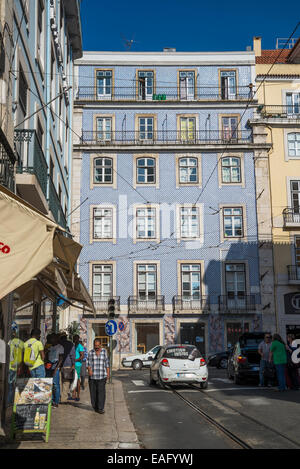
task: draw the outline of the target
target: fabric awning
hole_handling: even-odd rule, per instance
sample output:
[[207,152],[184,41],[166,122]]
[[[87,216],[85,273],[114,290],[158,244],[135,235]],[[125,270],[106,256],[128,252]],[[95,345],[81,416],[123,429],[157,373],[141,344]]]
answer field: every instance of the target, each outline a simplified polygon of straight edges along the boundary
[[48,298],[53,299],[58,294],[66,295],[70,300],[81,302],[86,305],[95,313],[93,303],[82,281],[75,270],[76,262],[83,246],[64,235],[63,229],[49,218],[5,188],[0,185],[0,300],[11,292],[16,291],[18,307],[33,299],[34,288],[39,288]]

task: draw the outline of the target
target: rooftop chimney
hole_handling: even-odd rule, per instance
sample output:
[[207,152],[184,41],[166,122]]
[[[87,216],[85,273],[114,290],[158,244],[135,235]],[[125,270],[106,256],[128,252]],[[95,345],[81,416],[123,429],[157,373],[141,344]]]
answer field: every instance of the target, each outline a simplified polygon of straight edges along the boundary
[[256,57],[260,57],[261,55],[261,37],[258,36],[253,38],[253,48]]

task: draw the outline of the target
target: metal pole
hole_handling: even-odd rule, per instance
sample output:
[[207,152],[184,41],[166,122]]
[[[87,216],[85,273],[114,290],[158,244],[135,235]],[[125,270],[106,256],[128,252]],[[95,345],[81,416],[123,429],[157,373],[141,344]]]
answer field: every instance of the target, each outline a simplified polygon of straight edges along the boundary
[[110,370],[109,383],[112,383],[112,370],[113,362],[113,358],[112,354],[113,350],[112,344],[113,336],[110,336]]

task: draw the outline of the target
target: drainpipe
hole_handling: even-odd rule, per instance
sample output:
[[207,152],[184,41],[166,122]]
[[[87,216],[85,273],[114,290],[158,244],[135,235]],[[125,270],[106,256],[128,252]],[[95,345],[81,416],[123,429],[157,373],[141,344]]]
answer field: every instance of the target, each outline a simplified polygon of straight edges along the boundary
[[[46,5],[46,57],[45,70],[46,92],[46,98],[45,102],[48,103],[51,99],[51,89],[50,91],[51,83],[51,74],[50,76],[51,68],[51,39],[50,16],[50,0],[47,0]],[[50,156],[50,129],[51,115],[50,106],[46,106],[46,129],[45,156],[48,167],[48,182],[49,180]],[[49,201],[49,181],[47,187],[47,198]],[[49,206],[48,209],[49,212]]]

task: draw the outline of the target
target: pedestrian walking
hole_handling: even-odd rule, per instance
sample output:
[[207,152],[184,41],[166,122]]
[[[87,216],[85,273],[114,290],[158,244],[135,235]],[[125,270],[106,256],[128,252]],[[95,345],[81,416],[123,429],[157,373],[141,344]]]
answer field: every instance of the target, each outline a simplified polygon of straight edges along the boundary
[[24,342],[18,338],[18,327],[16,323],[13,323],[11,330],[11,339],[8,343],[10,351],[9,371],[8,382],[8,402],[9,404],[13,403],[14,399],[15,386],[17,377],[21,373],[22,369],[23,357]]
[[82,389],[84,390],[85,388],[86,367],[87,362],[88,352],[86,345],[85,347],[82,341],[80,341],[80,342],[84,349],[84,356],[82,361],[81,374],[81,382],[80,384]]
[[103,414],[104,410],[106,395],[106,390],[105,388],[107,379],[109,379],[110,370],[109,369],[109,362],[106,350],[105,348],[102,348],[101,343],[99,339],[94,339],[94,349],[89,352],[87,362],[87,366],[89,378],[89,384],[91,403],[94,410],[98,413]]
[[[70,393],[70,386],[74,376],[75,364],[75,347],[73,343],[67,339],[67,335],[63,333],[60,337],[59,342],[64,348],[64,352],[61,367],[61,401],[72,400],[72,397]],[[68,389],[66,388],[68,383]]]
[[286,369],[289,380],[288,383],[288,387],[291,389],[295,390],[299,390],[299,383],[298,368],[297,364],[293,363],[292,359],[292,355],[293,353],[297,348],[292,345],[293,341],[295,340],[295,336],[292,334],[288,334],[287,337],[287,343],[286,347],[287,353],[287,367]]
[[78,376],[77,385],[74,391],[73,392],[72,398],[76,401],[80,401],[80,385],[81,373],[82,361],[84,357],[84,349],[81,343],[80,344],[80,339],[79,335],[74,335],[73,340],[75,347],[75,370]]
[[274,334],[272,339],[272,343],[270,349],[269,357],[269,361],[273,360],[276,370],[277,377],[279,386],[278,389],[280,391],[286,391],[286,383],[285,372],[287,361],[287,356],[286,347],[284,342],[279,334]]
[[[263,341],[259,344],[258,351],[261,357],[260,363],[259,380],[259,386],[263,386],[265,385],[265,381],[264,372],[269,362],[269,356],[271,344],[271,341],[272,337],[270,333],[266,333],[264,337],[264,341]],[[268,385],[270,385],[269,380],[267,377]]]
[[49,338],[49,343],[52,345],[48,348],[47,357],[47,364],[51,366],[46,367],[46,377],[50,377],[53,378],[53,393],[52,404],[54,408],[58,407],[60,400],[60,369],[63,359],[64,354],[64,350],[63,346],[59,342],[59,335],[52,333]]
[[43,344],[40,340],[41,334],[41,329],[36,328],[31,331],[31,338],[25,342],[24,347],[24,364],[29,367],[30,373],[31,378],[45,378],[45,371],[44,362],[45,356]]

